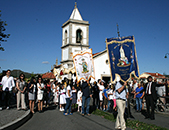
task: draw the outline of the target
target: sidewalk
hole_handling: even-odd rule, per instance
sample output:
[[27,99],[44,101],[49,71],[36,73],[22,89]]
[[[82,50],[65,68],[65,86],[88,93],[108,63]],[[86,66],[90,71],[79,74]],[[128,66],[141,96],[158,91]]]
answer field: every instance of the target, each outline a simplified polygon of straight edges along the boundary
[[144,116],[146,112],[144,109],[143,112],[136,112],[131,106],[131,116],[132,116],[134,117],[129,119],[134,120],[140,120],[138,121],[143,122],[149,124],[153,124],[157,126],[163,127],[169,129],[169,122],[168,124],[169,118],[169,113],[167,112],[165,112],[155,113],[155,120],[151,120],[145,119],[145,116]]
[[15,129],[24,123],[29,119],[31,118],[30,110],[25,111],[21,110],[19,111],[15,108],[10,108],[9,110],[3,109],[5,110],[0,111],[0,130],[8,130]]

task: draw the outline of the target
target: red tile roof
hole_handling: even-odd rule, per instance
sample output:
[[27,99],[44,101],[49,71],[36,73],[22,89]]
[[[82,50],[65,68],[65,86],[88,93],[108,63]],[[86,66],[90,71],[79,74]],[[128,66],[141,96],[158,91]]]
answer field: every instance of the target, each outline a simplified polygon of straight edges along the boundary
[[99,51],[98,53],[91,54],[94,56],[100,53]]
[[151,75],[152,77],[159,78],[167,78],[163,75],[158,73],[154,73],[144,72],[147,74]]
[[53,73],[51,71],[50,73],[46,73],[42,75],[42,78],[45,79],[55,79],[55,77]]

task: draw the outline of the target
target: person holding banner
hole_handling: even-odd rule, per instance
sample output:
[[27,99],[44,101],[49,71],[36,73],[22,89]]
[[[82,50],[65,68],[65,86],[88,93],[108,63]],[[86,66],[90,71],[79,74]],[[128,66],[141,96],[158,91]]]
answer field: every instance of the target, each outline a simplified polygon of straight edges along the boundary
[[124,120],[124,115],[126,104],[126,100],[128,97],[129,93],[127,89],[126,88],[127,83],[125,81],[124,83],[121,81],[117,81],[115,88],[116,101],[117,109],[118,113],[115,125],[115,129],[119,129],[124,130],[126,129],[125,118]]
[[85,105],[85,101],[86,103],[86,113],[89,117],[90,116],[89,111],[90,98],[92,97],[91,86],[88,80],[86,83],[86,81],[82,83],[82,93],[83,91],[82,100],[82,116],[84,116],[85,112],[84,113]]

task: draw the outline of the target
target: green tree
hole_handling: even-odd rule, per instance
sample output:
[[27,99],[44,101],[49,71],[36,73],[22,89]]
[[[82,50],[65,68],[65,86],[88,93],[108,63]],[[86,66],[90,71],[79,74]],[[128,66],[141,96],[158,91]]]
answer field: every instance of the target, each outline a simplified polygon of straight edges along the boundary
[[[10,34],[5,34],[5,29],[6,31],[5,26],[7,26],[6,21],[2,21],[1,18],[0,18],[0,51],[4,51],[4,49],[1,44],[2,42],[6,42],[7,40],[5,39],[9,38]],[[0,17],[1,17],[1,9],[0,11]]]

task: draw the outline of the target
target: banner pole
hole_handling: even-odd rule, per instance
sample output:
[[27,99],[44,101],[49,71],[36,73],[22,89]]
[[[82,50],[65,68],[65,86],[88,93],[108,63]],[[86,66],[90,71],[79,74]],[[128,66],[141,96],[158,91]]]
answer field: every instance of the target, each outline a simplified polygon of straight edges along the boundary
[[118,37],[120,37],[119,26],[117,22],[117,31]]

